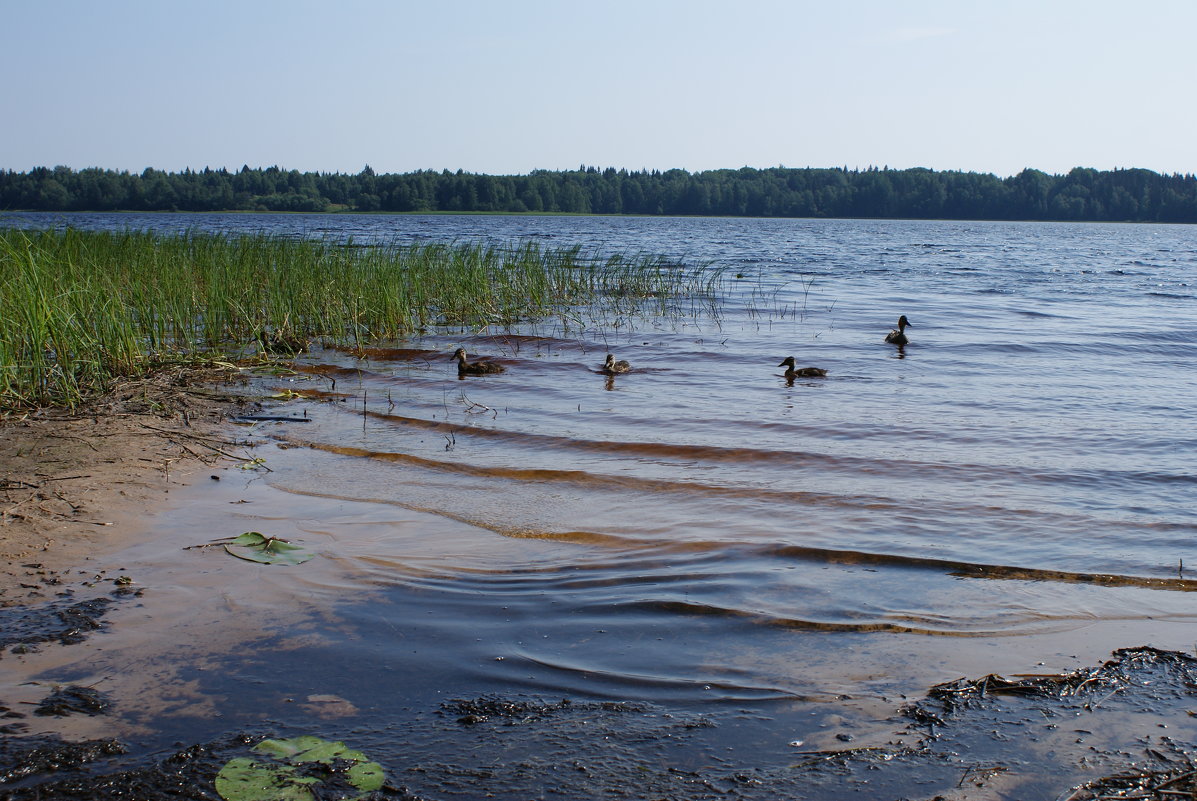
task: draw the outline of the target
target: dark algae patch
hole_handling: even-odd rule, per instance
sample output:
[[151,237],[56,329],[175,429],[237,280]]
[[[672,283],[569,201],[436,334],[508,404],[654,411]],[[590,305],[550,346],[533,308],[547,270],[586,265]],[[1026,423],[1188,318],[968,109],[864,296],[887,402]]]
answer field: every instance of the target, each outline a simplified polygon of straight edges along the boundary
[[580,714],[607,713],[646,714],[652,710],[648,705],[624,702],[574,702],[567,698],[556,702],[544,702],[520,699],[509,699],[496,696],[486,696],[474,699],[458,699],[442,705],[441,713],[456,717],[457,722],[468,726],[490,721],[510,725],[517,725],[535,722],[547,717],[563,713],[576,713]]
[[902,710],[924,734],[923,747],[956,760],[1001,768],[1003,787],[1017,788],[1012,797],[1055,801],[1112,798],[1157,799],[1191,797],[1184,788],[1193,786],[1196,726],[1190,721],[1197,712],[1197,659],[1187,653],[1141,647],[1116,650],[1112,658],[1101,665],[1062,674],[1005,678],[993,675],[971,680],[964,679],[932,687],[926,698]]
[[1179,753],[1165,754],[1156,752],[1157,763],[1103,778],[1079,787],[1062,801],[1101,801],[1105,799],[1141,799],[1145,801],[1174,801],[1187,798],[1197,798],[1197,764],[1190,753]]
[[[93,633],[105,627],[104,618],[118,600],[141,597],[143,590],[132,586],[132,579],[123,575],[113,579],[98,574],[92,581],[64,583],[63,577],[53,571],[40,570],[41,565],[29,564],[21,567],[37,569],[41,583],[62,588],[55,599],[39,600],[38,585],[21,584],[22,588],[34,589],[27,599],[7,599],[7,605],[0,606],[0,657],[7,651],[12,654],[21,654],[36,651],[40,645],[52,643],[71,645],[82,643]],[[106,595],[79,600],[74,599],[77,589],[93,588],[101,582],[114,584],[115,588]]]
[[1002,714],[1034,711],[1057,728],[1059,720],[1115,712],[1150,714],[1158,710],[1161,719],[1182,711],[1191,717],[1197,707],[1197,659],[1188,654],[1145,647],[1115,650],[1113,658],[1097,667],[1086,668],[1062,675],[1032,675],[1008,679],[992,674],[974,680],[962,679],[932,687],[925,699],[904,708],[902,712],[927,730],[930,740],[940,740],[959,721],[981,714]]
[[55,716],[62,717],[74,714],[96,715],[103,714],[110,704],[109,700],[104,694],[93,688],[74,685],[59,687],[39,703],[33,713],[42,716]]
[[22,738],[0,738],[0,799],[16,798],[8,788],[27,783],[31,780],[44,781],[79,771],[82,767],[101,763],[108,758],[126,753],[126,747],[115,739],[104,739],[73,743],[66,742],[56,737],[26,737]]
[[111,598],[96,598],[77,602],[53,601],[35,605],[0,608],[0,650],[11,648],[14,653],[21,653],[44,643],[56,642],[66,645],[82,642],[90,634],[102,627],[102,619],[114,602]]

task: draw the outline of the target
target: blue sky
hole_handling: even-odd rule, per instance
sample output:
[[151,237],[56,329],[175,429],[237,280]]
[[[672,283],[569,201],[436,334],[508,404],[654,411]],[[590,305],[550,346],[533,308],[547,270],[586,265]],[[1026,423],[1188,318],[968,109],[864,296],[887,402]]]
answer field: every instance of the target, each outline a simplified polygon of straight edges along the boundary
[[1028,166],[1059,174],[1075,167],[1142,167],[1162,172],[1197,172],[1196,2],[857,0],[853,1],[563,0],[336,0],[0,0],[5,32],[0,53],[0,168],[24,171],[36,166],[102,167],[125,170],[271,166],[325,172],[451,170],[505,174],[588,165],[633,169],[840,166],[924,167],[1011,175]]

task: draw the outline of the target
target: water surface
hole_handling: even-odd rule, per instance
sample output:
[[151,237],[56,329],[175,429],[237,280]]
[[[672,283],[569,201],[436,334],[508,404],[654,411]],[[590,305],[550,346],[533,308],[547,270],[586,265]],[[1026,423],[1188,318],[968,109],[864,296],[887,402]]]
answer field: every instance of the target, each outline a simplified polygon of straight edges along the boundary
[[[704,762],[716,747],[744,759],[784,761],[794,739],[831,746],[831,735],[891,711],[901,696],[962,674],[1068,668],[1128,645],[1192,646],[1197,542],[1194,367],[1197,362],[1197,232],[1181,226],[878,221],[335,215],[3,215],[2,223],[274,232],[375,244],[419,240],[541,241],[608,252],[648,252],[727,269],[719,313],[566,328],[550,320],[513,330],[440,331],[354,353],[317,347],[268,387],[309,393],[307,424],[258,424],[270,473],[203,491],[254,495],[255,503],[237,510],[247,527],[301,539],[323,553],[320,569],[267,578],[317,610],[301,625],[317,639],[288,645],[270,660],[288,694],[334,691],[361,709],[360,734],[412,720],[403,748],[426,756],[446,746],[422,716],[444,699],[493,693],[646,703],[715,719],[717,732],[678,761]],[[455,347],[502,361],[505,373],[459,380],[449,357]],[[304,717],[271,700],[237,701],[238,713],[300,727]],[[786,381],[778,364],[785,355],[828,370],[827,378]],[[910,344],[900,350],[882,341],[901,313],[911,318]],[[612,377],[598,371],[607,351],[632,362],[631,372]],[[202,508],[182,513],[175,526],[205,519]],[[181,577],[175,592],[203,594]],[[144,551],[146,565],[168,557]]]

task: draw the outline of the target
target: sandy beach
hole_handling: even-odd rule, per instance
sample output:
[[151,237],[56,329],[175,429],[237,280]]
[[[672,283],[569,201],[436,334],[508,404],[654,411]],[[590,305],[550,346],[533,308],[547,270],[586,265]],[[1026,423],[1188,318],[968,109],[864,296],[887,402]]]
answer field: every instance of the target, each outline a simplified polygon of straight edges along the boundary
[[142,380],[126,382],[88,406],[74,411],[46,409],[17,414],[0,422],[0,606],[39,601],[54,594],[56,575],[72,569],[86,571],[86,562],[97,555],[119,549],[143,534],[148,510],[157,510],[170,503],[170,490],[217,461],[230,458],[236,445],[226,420],[248,401],[222,389],[237,373],[214,370],[173,370]]

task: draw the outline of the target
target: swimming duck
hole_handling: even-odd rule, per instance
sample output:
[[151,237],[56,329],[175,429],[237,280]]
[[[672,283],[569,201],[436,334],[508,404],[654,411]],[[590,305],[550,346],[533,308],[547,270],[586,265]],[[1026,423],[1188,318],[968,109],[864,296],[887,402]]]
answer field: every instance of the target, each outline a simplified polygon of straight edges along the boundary
[[453,358],[457,360],[459,376],[466,375],[479,375],[501,373],[505,368],[501,365],[494,362],[482,360],[471,363],[467,361],[466,353],[464,349],[459,347],[453,354]]
[[908,339],[904,333],[904,329],[910,324],[905,315],[901,315],[898,321],[898,329],[890,331],[885,338],[886,343],[902,346],[908,343]]
[[784,374],[785,378],[790,379],[798,377],[824,377],[828,374],[826,369],[810,367],[797,368],[794,357],[790,355],[777,366],[786,366],[787,368]]
[[600,371],[607,374],[614,374],[627,372],[631,369],[628,361],[624,360],[616,361],[613,354],[608,353],[603,366]]

